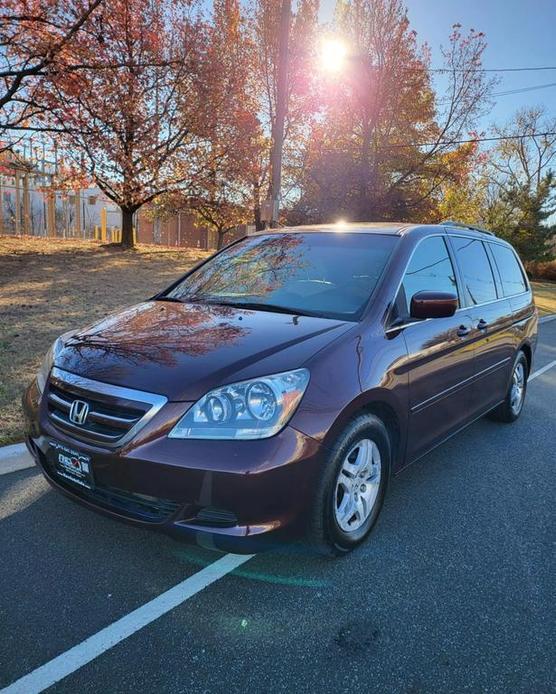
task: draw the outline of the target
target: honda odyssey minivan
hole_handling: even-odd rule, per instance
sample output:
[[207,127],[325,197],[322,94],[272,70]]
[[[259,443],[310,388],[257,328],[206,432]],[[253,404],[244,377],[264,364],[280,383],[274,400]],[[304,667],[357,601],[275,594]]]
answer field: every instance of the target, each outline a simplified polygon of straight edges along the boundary
[[487,232],[450,222],[439,225],[368,223],[291,228],[258,233],[229,245],[152,298],[86,328],[64,334],[52,345],[36,378],[24,395],[28,447],[52,486],[86,506],[134,524],[162,529],[207,547],[244,552],[302,536],[321,551],[341,555],[363,542],[378,518],[390,477],[486,413],[502,422],[514,422],[522,411],[537,335],[537,313],[526,274],[512,246]]

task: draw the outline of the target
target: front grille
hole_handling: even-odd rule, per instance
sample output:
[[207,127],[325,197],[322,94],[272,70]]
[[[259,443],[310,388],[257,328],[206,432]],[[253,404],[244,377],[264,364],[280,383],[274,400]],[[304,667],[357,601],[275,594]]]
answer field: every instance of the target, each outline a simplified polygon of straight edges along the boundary
[[[52,421],[59,427],[70,431],[78,436],[104,443],[115,443],[137,423],[147,410],[124,408],[107,403],[99,402],[93,393],[72,393],[57,385],[51,383],[47,397],[49,415]],[[83,425],[77,425],[72,423],[69,418],[69,414],[73,401],[78,398],[87,403],[90,409],[86,421]]]
[[[53,368],[49,381],[47,393],[47,405],[49,418],[56,427],[70,434],[73,438],[98,445],[110,447],[121,445],[132,437],[162,406],[167,401],[164,397],[98,382],[75,375],[57,368]],[[78,425],[70,420],[70,411],[74,400],[79,400],[87,404],[89,411],[84,422]]]
[[81,489],[77,492],[89,499],[94,503],[113,510],[118,510],[128,517],[149,522],[163,522],[178,510],[180,504],[169,500],[142,495],[108,487],[97,487],[93,490]]

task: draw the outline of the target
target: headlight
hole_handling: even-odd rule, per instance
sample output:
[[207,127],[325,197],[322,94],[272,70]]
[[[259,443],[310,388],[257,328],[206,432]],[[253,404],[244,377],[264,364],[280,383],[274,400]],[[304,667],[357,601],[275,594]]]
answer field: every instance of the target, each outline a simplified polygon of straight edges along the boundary
[[44,358],[36,377],[37,386],[41,394],[43,393],[51,369],[57,355],[63,347],[63,342],[62,338],[64,338],[66,334],[56,339],[49,349]]
[[302,397],[309,381],[309,372],[306,368],[268,376],[228,385],[211,391],[198,401],[181,419],[169,434],[169,438],[208,439],[262,439],[272,436],[281,430],[292,416]]

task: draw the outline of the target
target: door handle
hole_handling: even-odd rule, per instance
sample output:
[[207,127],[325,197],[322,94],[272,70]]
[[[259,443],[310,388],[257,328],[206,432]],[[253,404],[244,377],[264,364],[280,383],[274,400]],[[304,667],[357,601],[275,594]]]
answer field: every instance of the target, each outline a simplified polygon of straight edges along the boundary
[[468,335],[470,332],[470,328],[462,324],[463,325],[460,325],[457,331],[457,335],[460,337],[464,337]]
[[488,327],[488,323],[484,319],[480,319],[479,323],[478,323],[477,327],[479,330],[483,330],[487,328]]

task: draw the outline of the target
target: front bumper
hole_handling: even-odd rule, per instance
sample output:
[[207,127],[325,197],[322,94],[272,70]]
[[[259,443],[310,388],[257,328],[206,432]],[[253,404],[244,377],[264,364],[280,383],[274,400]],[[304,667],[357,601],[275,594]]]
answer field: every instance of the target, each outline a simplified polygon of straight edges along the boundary
[[[213,441],[168,439],[164,425],[164,408],[136,445],[132,442],[118,450],[106,450],[75,439],[52,424],[44,401],[33,382],[23,397],[28,447],[50,484],[62,493],[85,506],[114,518],[140,526],[157,529],[205,547],[218,550],[250,553],[299,536],[303,530],[323,458],[321,446],[313,439],[290,427],[269,439],[254,441]],[[59,476],[50,462],[49,445],[54,439],[91,456],[95,488],[92,492]]]

